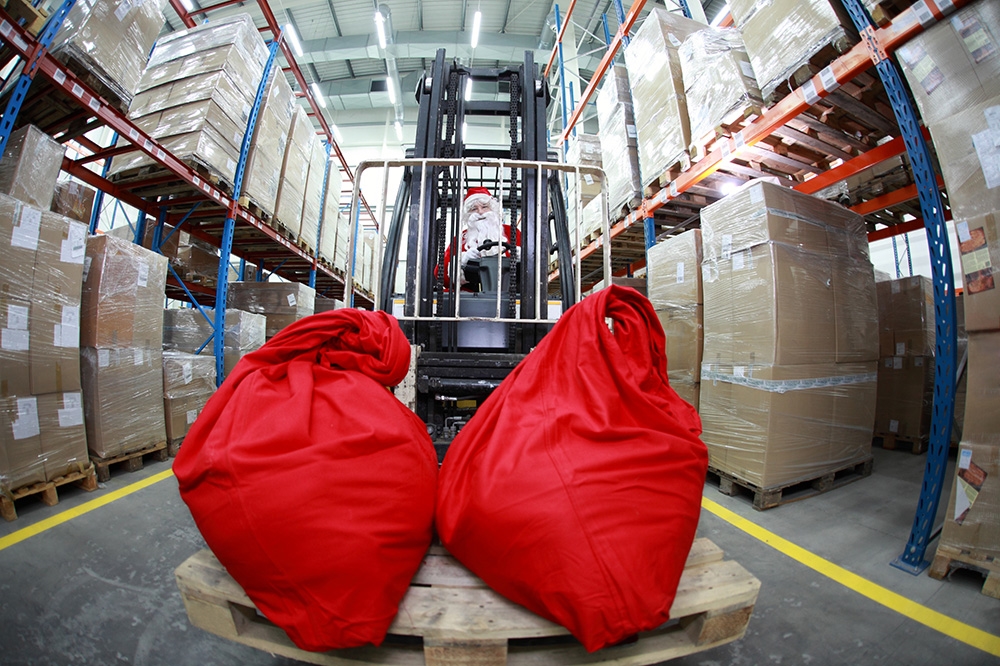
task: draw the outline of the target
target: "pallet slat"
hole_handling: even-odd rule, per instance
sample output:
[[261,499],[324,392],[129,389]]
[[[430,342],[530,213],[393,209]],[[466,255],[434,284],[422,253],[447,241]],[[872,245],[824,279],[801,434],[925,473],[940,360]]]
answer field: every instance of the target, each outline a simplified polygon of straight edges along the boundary
[[169,460],[169,454],[166,441],[161,441],[145,448],[110,458],[100,458],[91,456],[91,460],[96,469],[98,482],[107,482],[110,478],[110,466],[121,464],[127,472],[134,472],[143,468],[143,456],[152,455],[156,461],[163,462]]
[[55,506],[59,501],[57,488],[71,483],[89,492],[96,490],[98,482],[94,464],[88,464],[86,468],[78,472],[71,473],[47,482],[39,483],[13,490],[9,493],[0,493],[0,517],[9,522],[16,520],[17,516],[15,504],[16,500],[40,493],[42,502],[49,506]]

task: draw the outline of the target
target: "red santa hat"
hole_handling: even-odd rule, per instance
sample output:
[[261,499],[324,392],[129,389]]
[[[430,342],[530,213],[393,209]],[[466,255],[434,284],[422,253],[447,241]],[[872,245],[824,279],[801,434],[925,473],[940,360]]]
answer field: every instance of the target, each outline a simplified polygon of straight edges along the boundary
[[489,191],[486,187],[470,187],[467,191],[465,201],[474,196],[479,195],[483,195],[489,198],[493,198],[492,197]]

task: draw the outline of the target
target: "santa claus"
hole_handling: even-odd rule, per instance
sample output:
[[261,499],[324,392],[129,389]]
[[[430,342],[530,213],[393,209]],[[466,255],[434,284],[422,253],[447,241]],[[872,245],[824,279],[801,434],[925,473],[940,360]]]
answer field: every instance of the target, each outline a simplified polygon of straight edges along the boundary
[[[510,226],[502,223],[502,208],[499,201],[484,187],[470,187],[463,202],[460,222],[462,228],[460,258],[460,272],[462,284],[466,283],[464,269],[469,261],[499,254],[502,244],[510,241]],[[449,267],[452,250],[450,244],[446,249],[444,259],[445,266]],[[489,240],[491,247],[480,250]],[[520,234],[518,230],[516,243],[520,243]]]

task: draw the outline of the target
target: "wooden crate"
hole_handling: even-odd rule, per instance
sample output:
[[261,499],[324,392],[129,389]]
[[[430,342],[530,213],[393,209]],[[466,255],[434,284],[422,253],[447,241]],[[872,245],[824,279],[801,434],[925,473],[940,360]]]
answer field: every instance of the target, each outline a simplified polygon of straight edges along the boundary
[[566,630],[499,596],[439,547],[432,547],[403,602],[384,645],[316,653],[299,650],[283,631],[265,619],[209,550],[199,551],[176,569],[176,578],[192,625],[250,647],[311,663],[330,666],[361,664],[497,665],[536,664],[651,664],[709,649],[743,637],[759,591],[760,582],[736,562],[723,560],[723,551],[704,537],[694,542],[671,610],[672,620],[657,630],[640,634],[634,641],[589,654]]
[[110,478],[110,466],[115,465],[120,465],[124,471],[131,472],[137,471],[143,468],[143,457],[150,454],[156,461],[163,462],[168,460],[169,455],[166,441],[161,441],[145,448],[109,458],[99,458],[92,455],[91,459],[96,469],[98,482],[107,482]]
[[974,550],[967,550],[944,544],[940,544],[938,548],[933,561],[928,571],[929,576],[942,581],[954,568],[961,568],[979,572],[985,577],[981,593],[1000,600],[1000,560],[996,559],[996,553]]
[[77,472],[73,472],[49,481],[34,484],[14,490],[9,493],[0,493],[0,517],[9,522],[16,520],[17,516],[15,501],[33,495],[39,495],[42,502],[50,507],[59,503],[58,488],[71,483],[89,492],[96,490],[98,484],[94,466],[88,463],[85,469]]
[[761,487],[727,471],[709,467],[709,477],[718,479],[720,492],[729,496],[734,496],[742,492],[752,495],[754,509],[761,511],[824,493],[869,476],[873,469],[873,458],[868,458],[822,474],[816,477],[775,486]]

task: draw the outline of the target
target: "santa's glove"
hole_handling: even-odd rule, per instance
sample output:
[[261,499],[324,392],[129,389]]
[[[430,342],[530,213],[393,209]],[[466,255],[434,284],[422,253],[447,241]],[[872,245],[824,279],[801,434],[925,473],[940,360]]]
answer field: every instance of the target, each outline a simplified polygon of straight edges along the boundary
[[479,260],[481,257],[480,251],[475,247],[471,247],[461,253],[461,257],[460,259],[462,267],[465,267],[470,260]]

